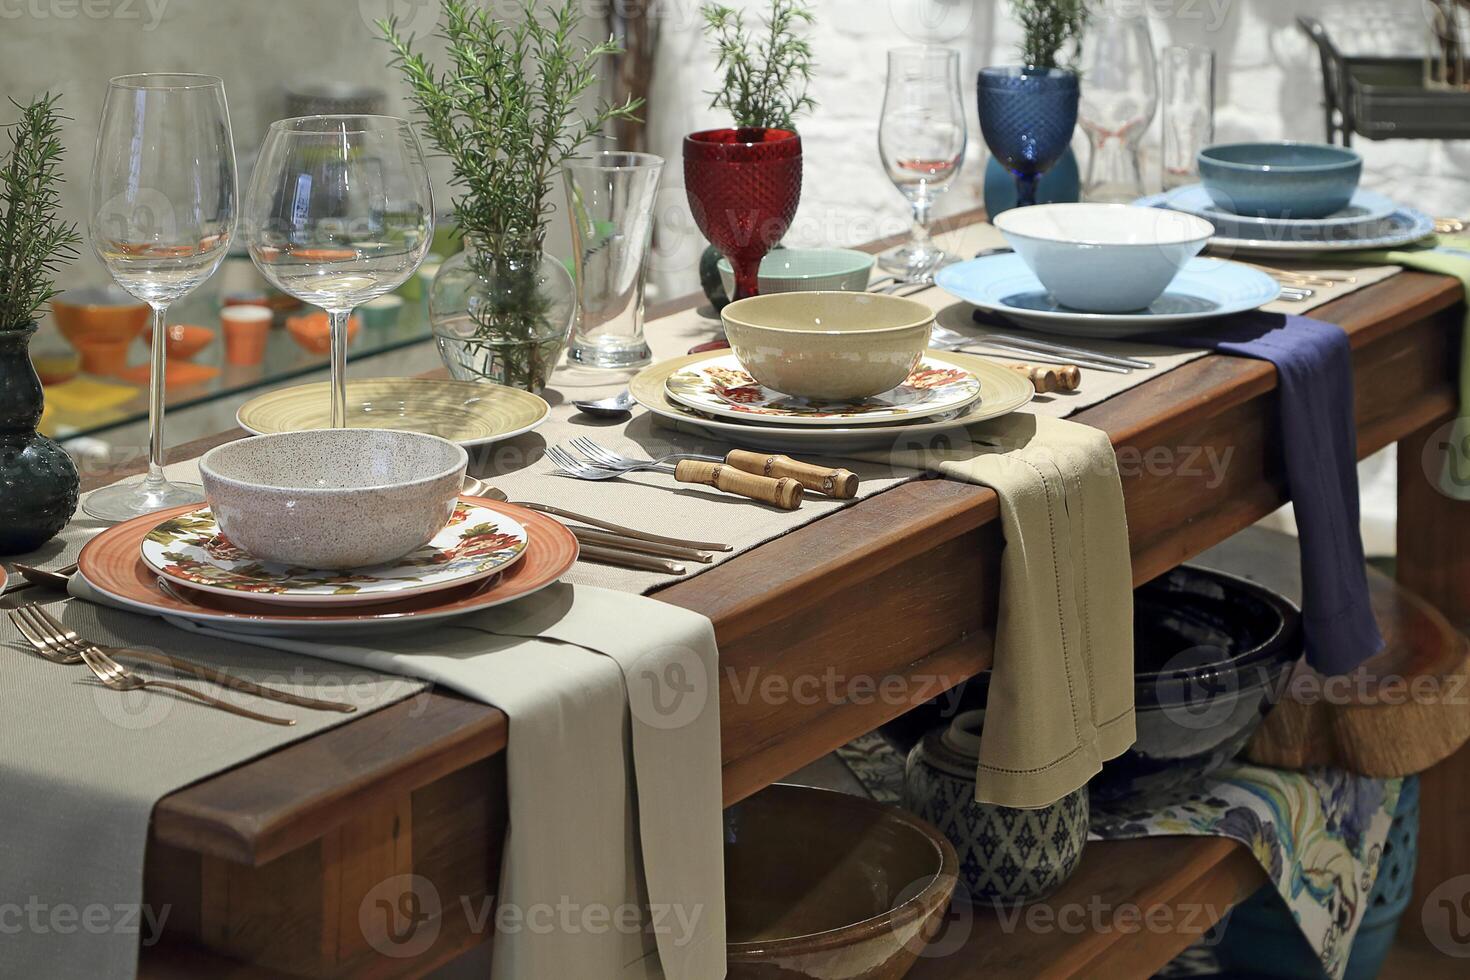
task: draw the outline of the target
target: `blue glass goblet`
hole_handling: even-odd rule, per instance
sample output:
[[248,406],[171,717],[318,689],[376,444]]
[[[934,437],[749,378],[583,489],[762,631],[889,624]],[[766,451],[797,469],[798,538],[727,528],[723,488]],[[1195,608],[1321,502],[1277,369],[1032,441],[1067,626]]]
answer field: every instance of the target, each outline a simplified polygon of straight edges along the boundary
[[1079,96],[1078,79],[1075,73],[1066,69],[1011,66],[981,68],[977,80],[979,114],[983,137],[992,154],[1015,176],[1018,207],[1035,204],[1038,179],[1054,165],[1068,147],[1076,124]]

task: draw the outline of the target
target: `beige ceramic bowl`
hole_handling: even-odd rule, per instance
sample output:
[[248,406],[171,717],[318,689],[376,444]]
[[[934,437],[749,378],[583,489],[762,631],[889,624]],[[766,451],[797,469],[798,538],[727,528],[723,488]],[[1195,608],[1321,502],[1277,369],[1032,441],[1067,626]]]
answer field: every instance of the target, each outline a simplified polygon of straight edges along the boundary
[[955,886],[958,867],[954,848],[932,825],[896,807],[826,790],[776,784],[725,810],[725,858],[729,980],[893,980],[905,976],[941,924]]
[[853,401],[894,389],[912,372],[927,347],[935,315],[929,307],[912,300],[876,294],[836,291],[777,294],[752,297],[726,305],[721,314],[730,345],[746,370],[763,385],[784,393],[816,400]]
[[422,546],[447,523],[462,485],[467,463],[466,450],[445,439],[413,432],[367,429],[320,429],[247,438],[215,448],[201,458],[200,469],[206,497],[222,531],[235,544],[258,559],[318,569],[354,568],[394,561]]

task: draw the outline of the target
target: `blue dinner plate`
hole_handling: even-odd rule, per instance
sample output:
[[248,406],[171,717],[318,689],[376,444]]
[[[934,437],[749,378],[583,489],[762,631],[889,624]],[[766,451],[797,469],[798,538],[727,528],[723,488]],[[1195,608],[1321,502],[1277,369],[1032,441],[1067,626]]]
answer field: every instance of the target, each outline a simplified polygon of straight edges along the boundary
[[1278,298],[1281,286],[1264,272],[1236,263],[1204,258],[1190,259],[1159,298],[1138,313],[1114,314],[1089,313],[1065,307],[1055,302],[1020,257],[1012,252],[985,256],[945,267],[936,275],[935,284],[953,296],[1036,330],[1082,337],[1116,338],[1176,329],[1207,319],[1252,310]]
[[1269,218],[1236,214],[1215,204],[1201,184],[1193,184],[1167,192],[1163,197],[1166,207],[1195,215],[1215,223],[1223,236],[1247,238],[1278,238],[1290,234],[1321,236],[1329,229],[1360,229],[1369,224],[1390,217],[1399,207],[1394,201],[1378,193],[1360,188],[1354,194],[1347,207],[1329,216],[1313,219]]
[[[1337,225],[1321,227],[1314,230],[1301,228],[1261,230],[1218,224],[1216,234],[1209,239],[1209,247],[1226,253],[1301,254],[1395,248],[1416,242],[1434,233],[1434,221],[1430,216],[1411,208],[1397,207],[1389,216],[1360,225]],[[1168,194],[1156,194],[1135,200],[1134,205],[1173,208]]]

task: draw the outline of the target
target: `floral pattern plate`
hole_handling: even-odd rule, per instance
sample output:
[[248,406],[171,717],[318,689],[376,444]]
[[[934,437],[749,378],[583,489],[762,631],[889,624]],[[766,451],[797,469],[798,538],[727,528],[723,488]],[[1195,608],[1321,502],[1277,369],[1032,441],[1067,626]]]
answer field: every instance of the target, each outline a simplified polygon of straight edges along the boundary
[[761,385],[745,371],[735,354],[713,352],[710,359],[674,372],[664,381],[669,398],[678,403],[713,416],[796,425],[854,425],[888,423],[924,418],[958,410],[976,401],[981,395],[981,380],[971,371],[927,356],[901,386],[857,402],[819,401],[788,395]]
[[332,605],[387,602],[474,582],[501,571],[523,557],[529,539],[525,527],[504,514],[460,499],[447,525],[426,545],[394,563],[349,570],[321,570],[260,561],[243,552],[223,535],[208,507],[168,518],[147,534],[141,545],[142,558],[152,570],[172,581],[200,591],[233,596],[247,595],[257,601],[301,605]]

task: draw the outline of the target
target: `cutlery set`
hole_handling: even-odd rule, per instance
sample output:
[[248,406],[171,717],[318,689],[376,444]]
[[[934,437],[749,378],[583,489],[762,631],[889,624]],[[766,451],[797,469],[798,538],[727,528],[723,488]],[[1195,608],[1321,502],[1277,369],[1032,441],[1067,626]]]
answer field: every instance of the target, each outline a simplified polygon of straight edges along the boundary
[[857,494],[858,480],[857,475],[843,468],[826,468],[798,461],[782,454],[766,454],[734,449],[724,457],[695,454],[668,454],[655,459],[642,460],[623,456],[585,437],[577,437],[565,447],[549,447],[546,455],[561,474],[574,478],[597,481],[620,478],[634,472],[647,471],[672,474],[679,483],[706,485],[786,510],[798,509],[804,492],[809,491],[837,499],[851,499]]

